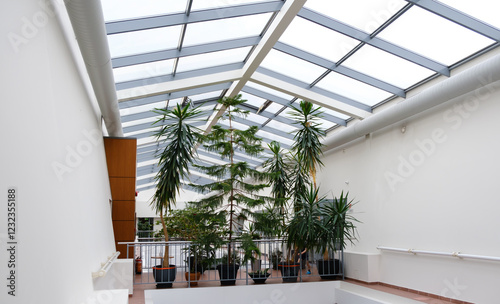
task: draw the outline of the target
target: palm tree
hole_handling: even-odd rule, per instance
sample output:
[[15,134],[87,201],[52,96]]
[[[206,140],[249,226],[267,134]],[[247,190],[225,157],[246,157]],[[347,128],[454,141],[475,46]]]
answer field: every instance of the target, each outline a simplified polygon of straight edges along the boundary
[[314,106],[311,102],[305,101],[301,101],[298,107],[291,106],[292,110],[290,114],[295,120],[294,124],[298,125],[299,128],[294,137],[294,143],[292,147],[292,152],[295,153],[302,167],[310,174],[313,179],[313,184],[316,188],[316,174],[318,166],[324,166],[320,158],[322,155],[322,149],[323,145],[320,140],[325,136],[325,131],[320,128],[320,124],[316,122],[321,116],[322,112],[320,107],[314,108]]
[[[155,109],[155,113],[162,115],[162,118],[153,123],[153,125],[161,125],[160,129],[155,135],[159,143],[166,143],[165,148],[158,154],[159,158],[159,170],[155,178],[157,182],[156,189],[152,200],[151,205],[154,210],[160,217],[166,242],[168,242],[169,237],[164,217],[164,213],[170,210],[176,204],[176,197],[180,189],[181,185],[183,179],[187,179],[189,175],[189,165],[193,162],[196,152],[193,148],[200,139],[200,130],[192,125],[190,122],[199,117],[202,112],[197,108],[192,108],[189,104],[183,107],[178,104],[172,109]],[[168,246],[166,246],[163,262],[163,267],[169,267],[169,253]]]

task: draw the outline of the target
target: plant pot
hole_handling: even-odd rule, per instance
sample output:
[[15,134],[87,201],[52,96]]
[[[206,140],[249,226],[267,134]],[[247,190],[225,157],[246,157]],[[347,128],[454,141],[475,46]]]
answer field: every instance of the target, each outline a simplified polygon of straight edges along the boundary
[[201,258],[197,258],[193,256],[189,256],[188,259],[188,265],[186,266],[190,267],[191,271],[195,272],[199,272],[202,274],[203,274],[205,269],[204,268],[202,264],[202,260]]
[[198,282],[201,277],[202,273],[200,272],[193,273],[187,272],[185,272],[185,277],[191,287],[199,285],[198,284]]
[[318,272],[321,278],[321,279],[330,280],[341,279],[342,277],[342,271],[341,267],[340,262],[337,258],[333,260],[318,260],[317,262],[317,266]]
[[272,273],[267,272],[265,273],[248,273],[249,277],[251,277],[255,284],[263,284],[271,274]]
[[221,285],[227,286],[230,285],[235,285],[237,273],[239,269],[240,264],[218,264],[216,268],[219,274]]
[[297,280],[298,274],[300,270],[300,264],[290,264],[280,263],[278,266],[281,272],[283,282],[296,282]]
[[155,281],[157,283],[156,288],[171,288],[172,284],[175,280],[176,276],[176,266],[174,265],[168,265],[170,266],[165,268],[161,265],[157,265],[152,268]]

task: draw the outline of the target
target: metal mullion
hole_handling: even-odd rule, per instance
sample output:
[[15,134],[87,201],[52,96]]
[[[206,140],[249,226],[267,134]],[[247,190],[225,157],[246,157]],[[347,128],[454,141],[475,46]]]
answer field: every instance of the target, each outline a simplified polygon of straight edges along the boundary
[[111,59],[113,68],[119,68],[134,65],[173,59],[180,57],[184,57],[209,53],[257,45],[261,38],[260,36],[253,36],[251,37],[247,37],[221,41],[184,47],[184,45],[181,50],[179,48],[149,52],[118,57],[113,58]]
[[477,19],[462,12],[437,1],[421,0],[406,0],[407,2],[412,3],[417,6],[430,12],[440,16],[450,21],[460,25],[466,28],[475,32],[498,42],[500,41],[500,31],[499,29]]
[[368,34],[347,24],[320,14],[306,8],[302,8],[298,15],[303,18],[350,37],[375,47],[391,54],[399,57],[431,70],[447,76],[451,76],[448,67],[431,59],[413,52],[402,47],[396,45],[377,37],[372,37]]
[[186,13],[167,14],[156,16],[109,22],[105,23],[107,34],[110,35],[164,27],[180,25],[191,23],[200,22],[211,21],[230,18],[267,13],[279,12],[285,2],[279,1],[270,2],[249,4],[212,9],[190,12],[188,16]]

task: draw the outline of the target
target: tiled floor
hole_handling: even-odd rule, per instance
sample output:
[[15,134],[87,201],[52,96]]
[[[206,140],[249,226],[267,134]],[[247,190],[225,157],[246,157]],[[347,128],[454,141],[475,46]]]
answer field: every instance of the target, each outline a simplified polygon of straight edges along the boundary
[[[346,279],[347,282],[389,293],[408,298],[424,303],[433,304],[445,304],[454,303],[449,300],[440,299],[434,298],[426,294],[404,290],[393,287],[376,284],[369,284],[353,280]],[[156,289],[153,277],[145,279],[143,274],[142,281],[145,282],[152,282],[152,284],[144,284],[134,285],[134,291],[133,295],[129,297],[129,304],[145,304],[144,291],[150,289]],[[220,281],[204,281],[199,283],[197,287],[190,287],[193,288],[206,288],[210,287],[215,288],[220,287]],[[313,272],[313,275],[307,275],[303,270],[302,278],[302,282],[317,282],[322,279]],[[282,284],[282,279],[278,277],[277,272],[272,274],[277,278],[269,278],[266,282],[266,284]],[[187,282],[181,283],[174,283],[172,288],[187,288]],[[237,280],[236,285],[245,285],[247,281],[243,280]],[[136,280],[141,281],[140,275],[137,275]],[[211,278],[213,279],[215,274],[211,273]],[[250,278],[249,280],[249,284],[253,284]],[[205,273],[204,276],[208,276]],[[203,281],[204,277],[201,278]]]

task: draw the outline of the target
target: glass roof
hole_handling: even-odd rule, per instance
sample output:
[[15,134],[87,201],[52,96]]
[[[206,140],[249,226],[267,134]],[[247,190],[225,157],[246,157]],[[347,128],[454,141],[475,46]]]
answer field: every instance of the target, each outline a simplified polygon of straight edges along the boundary
[[[487,0],[445,0],[441,1],[391,0],[353,0],[349,1],[301,0],[162,0],[102,0],[122,123],[125,136],[138,137],[137,187],[139,191],[154,187],[154,174],[157,170],[155,154],[162,147],[156,143],[151,123],[159,118],[151,109],[189,102],[206,110],[206,120],[198,123],[198,127],[205,129],[212,124],[227,124],[222,121],[213,121],[218,98],[240,94],[247,100],[242,106],[252,114],[233,122],[238,129],[256,125],[265,144],[275,139],[287,150],[293,143],[293,132],[296,128],[288,112],[291,105],[303,100],[308,100],[323,108],[322,127],[327,130],[349,127],[348,122],[372,116],[375,108],[396,98],[406,98],[407,91],[438,75],[450,77],[450,71],[472,57],[498,46],[500,37],[500,20],[497,16],[497,3]],[[218,157],[199,149],[200,161],[220,164]],[[246,159],[250,164],[258,166],[263,160]]]

